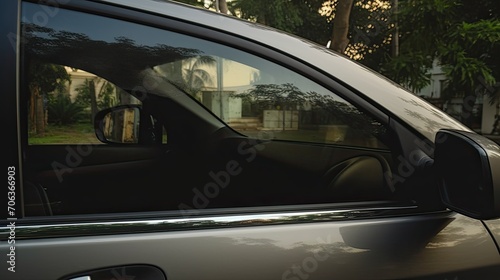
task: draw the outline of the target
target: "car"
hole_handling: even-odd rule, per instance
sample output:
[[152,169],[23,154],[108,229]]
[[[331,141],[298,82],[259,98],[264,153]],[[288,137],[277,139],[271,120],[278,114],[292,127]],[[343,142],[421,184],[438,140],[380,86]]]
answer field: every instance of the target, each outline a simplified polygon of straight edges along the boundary
[[108,279],[289,279],[498,279],[500,275],[500,147],[401,86],[354,61],[313,42],[259,24],[199,8],[168,1],[98,0],[3,0],[0,5],[2,13],[2,94],[3,160],[7,175],[0,229],[1,279],[55,279],[59,280]]

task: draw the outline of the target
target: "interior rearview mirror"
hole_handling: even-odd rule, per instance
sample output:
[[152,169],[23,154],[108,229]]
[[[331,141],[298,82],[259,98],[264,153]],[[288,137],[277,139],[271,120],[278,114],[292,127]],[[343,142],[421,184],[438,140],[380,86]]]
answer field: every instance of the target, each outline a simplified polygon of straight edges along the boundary
[[500,146],[491,140],[481,135],[469,132],[450,130],[441,130],[436,134],[434,164],[436,173],[438,178],[441,196],[443,203],[450,209],[470,217],[478,219],[487,219],[500,218]]

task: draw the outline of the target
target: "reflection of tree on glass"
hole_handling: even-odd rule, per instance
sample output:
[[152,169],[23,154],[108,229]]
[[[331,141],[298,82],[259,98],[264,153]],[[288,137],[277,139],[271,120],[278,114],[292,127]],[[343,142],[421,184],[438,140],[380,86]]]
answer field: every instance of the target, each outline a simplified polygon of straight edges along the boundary
[[115,143],[138,143],[138,133],[136,125],[139,122],[135,119],[139,117],[135,109],[131,108],[121,110],[113,111],[107,114],[104,118],[104,125],[103,130],[105,138],[109,141]]
[[30,132],[37,135],[43,135],[45,132],[45,128],[47,124],[48,116],[48,102],[43,102],[49,99],[48,94],[56,90],[60,92],[64,92],[65,82],[70,80],[70,76],[63,67],[59,65],[43,63],[36,60],[33,60],[29,67],[28,74],[30,95],[29,106],[29,120]]
[[[30,23],[22,22],[25,32],[25,45],[23,45],[24,54],[28,60],[33,59],[41,55],[46,59],[56,63],[60,61],[71,63],[71,67],[89,71],[107,80],[116,80],[128,85],[142,84],[141,77],[135,75],[130,77],[123,74],[132,73],[137,73],[141,70],[148,69],[155,65],[174,63],[181,63],[177,69],[182,77],[182,61],[186,61],[191,58],[202,58],[198,64],[207,62],[208,60],[201,50],[172,46],[164,44],[148,45],[141,44],[130,38],[121,36],[114,38],[111,42],[91,38],[85,34],[67,31],[57,31],[48,27],[43,27]],[[117,64],[109,65],[105,63],[111,57],[124,57]],[[171,81],[183,81],[172,75],[167,78]],[[119,69],[130,69],[125,72],[113,71],[114,68]],[[91,51],[92,55],[84,55]],[[75,57],[75,53],[82,54]],[[119,72],[121,76],[115,76]]]
[[[251,104],[254,114],[262,118],[266,110],[273,109],[279,109],[283,115],[282,121],[285,122],[285,110],[297,110],[299,115],[298,128],[302,132],[309,131],[317,131],[317,134],[325,133],[323,142],[331,142],[365,146],[370,144],[364,143],[369,139],[375,138],[385,135],[385,128],[380,124],[350,104],[337,97],[332,95],[320,94],[314,91],[304,92],[296,86],[290,83],[284,84],[265,84],[255,85],[250,89],[240,94],[233,94],[232,98],[241,98],[246,102]],[[285,128],[284,122],[281,128]]]
[[[281,111],[282,117],[281,116],[282,125],[281,123],[282,130],[285,130],[286,124],[286,110],[292,111],[297,110],[303,107],[307,101],[304,97],[305,94],[298,88],[295,85],[288,83],[280,85],[272,84],[263,84],[255,85],[244,93],[230,95],[233,97],[238,97],[251,104],[255,112],[262,117],[265,110],[270,110],[275,109]],[[291,122],[293,118],[289,118]]]
[[194,97],[199,93],[202,88],[213,85],[213,81],[212,77],[209,72],[201,67],[211,67],[215,66],[216,62],[214,58],[210,56],[197,56],[199,57],[191,58],[185,62],[187,67],[183,69],[183,80],[184,84],[180,86],[188,93]]
[[210,69],[216,66],[216,60],[210,56],[197,56],[193,57],[189,57],[181,60],[155,66],[154,69],[158,74],[168,82],[174,85],[195,98],[199,100],[202,98],[199,95],[204,88],[213,86],[214,80],[210,73]]
[[98,77],[90,79],[85,79],[84,83],[77,87],[76,90],[78,94],[75,101],[83,106],[87,106],[90,104],[91,113],[90,118],[92,123],[97,112],[101,109],[108,108],[116,105],[117,100],[115,92],[115,88],[112,84],[105,80]]

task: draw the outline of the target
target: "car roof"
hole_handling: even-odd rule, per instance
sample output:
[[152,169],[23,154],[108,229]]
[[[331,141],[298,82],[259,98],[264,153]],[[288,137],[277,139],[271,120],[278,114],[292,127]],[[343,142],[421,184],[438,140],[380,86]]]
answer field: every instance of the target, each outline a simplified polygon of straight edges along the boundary
[[149,0],[138,1],[134,0],[99,0],[99,2],[109,3],[118,6],[131,8],[175,19],[216,30],[249,40],[273,49],[306,63],[363,94],[364,98],[368,99],[384,108],[389,115],[393,115],[409,124],[429,140],[434,141],[435,135],[439,129],[455,129],[473,132],[470,129],[425,100],[378,73],[361,64],[318,44],[308,40],[273,28],[206,9],[171,1]]

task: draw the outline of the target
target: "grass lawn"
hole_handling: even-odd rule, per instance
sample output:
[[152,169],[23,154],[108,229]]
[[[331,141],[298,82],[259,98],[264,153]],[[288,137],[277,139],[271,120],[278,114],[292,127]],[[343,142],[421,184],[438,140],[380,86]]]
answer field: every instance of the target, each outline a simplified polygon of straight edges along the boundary
[[89,123],[77,123],[75,124],[60,126],[49,124],[44,135],[42,136],[34,135],[30,135],[28,140],[29,144],[102,144],[96,137],[94,132],[93,125]]

